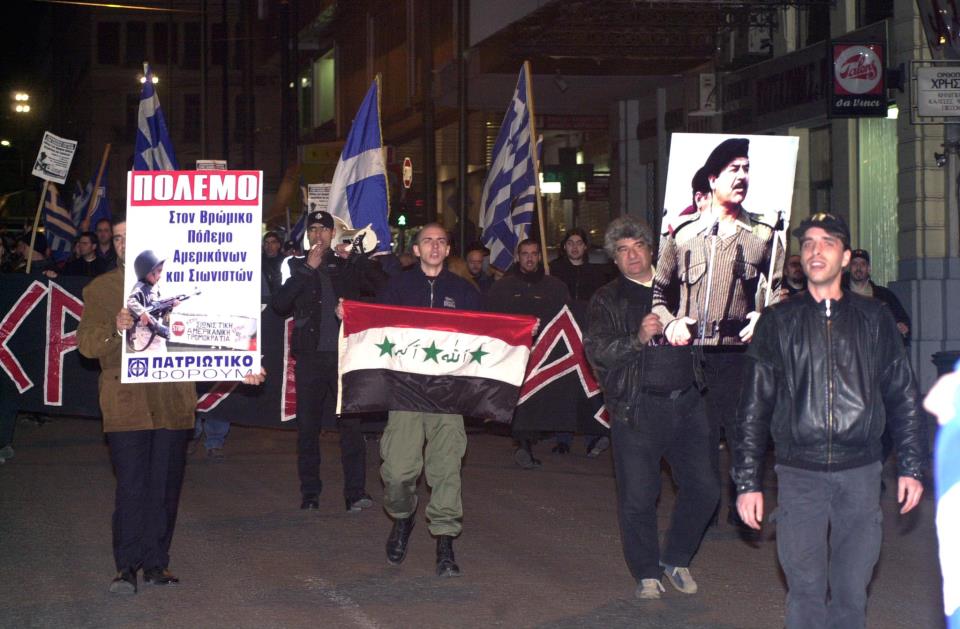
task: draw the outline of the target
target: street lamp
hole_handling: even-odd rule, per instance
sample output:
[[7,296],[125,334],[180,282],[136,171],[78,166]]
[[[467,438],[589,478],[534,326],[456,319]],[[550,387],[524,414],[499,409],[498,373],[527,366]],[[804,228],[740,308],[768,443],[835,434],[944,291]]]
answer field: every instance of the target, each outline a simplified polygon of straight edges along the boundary
[[[151,74],[151,83],[155,85],[158,84],[159,80],[158,76],[155,74]],[[143,75],[139,75],[138,78],[139,83],[145,84],[147,78]]]
[[28,103],[30,96],[27,92],[14,92],[13,97],[14,105],[13,110],[17,113],[25,114],[30,112],[31,107]]

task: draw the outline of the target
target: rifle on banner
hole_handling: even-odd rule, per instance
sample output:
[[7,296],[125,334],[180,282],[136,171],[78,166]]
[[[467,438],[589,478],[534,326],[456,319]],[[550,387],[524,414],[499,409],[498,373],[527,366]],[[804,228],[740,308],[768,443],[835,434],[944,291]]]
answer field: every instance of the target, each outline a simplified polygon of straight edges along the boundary
[[140,317],[134,317],[134,326],[126,331],[126,341],[128,349],[133,352],[141,352],[147,349],[158,335],[165,339],[169,339],[169,328],[161,322],[162,318],[168,314],[177,305],[193,296],[201,294],[201,290],[197,289],[191,294],[183,294],[154,302],[145,308],[142,314],[147,315],[148,319],[146,326],[151,332],[150,338],[144,346],[137,349],[134,342],[137,328],[143,325],[140,321]]

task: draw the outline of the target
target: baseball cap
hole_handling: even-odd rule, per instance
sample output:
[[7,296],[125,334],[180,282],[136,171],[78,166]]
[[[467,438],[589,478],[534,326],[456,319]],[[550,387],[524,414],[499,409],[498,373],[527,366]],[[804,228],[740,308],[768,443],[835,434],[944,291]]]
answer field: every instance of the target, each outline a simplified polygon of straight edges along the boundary
[[805,235],[807,230],[814,227],[820,228],[839,237],[842,241],[845,249],[850,249],[850,233],[848,227],[842,218],[826,212],[820,212],[811,215],[803,219],[798,227],[792,232],[795,237],[802,240]]
[[319,210],[308,214],[306,224],[308,227],[313,224],[320,223],[324,227],[330,229],[335,229],[334,220],[331,214],[325,211]]
[[855,258],[861,258],[865,260],[867,264],[870,264],[870,256],[868,251],[863,249],[856,249],[851,252],[851,260]]

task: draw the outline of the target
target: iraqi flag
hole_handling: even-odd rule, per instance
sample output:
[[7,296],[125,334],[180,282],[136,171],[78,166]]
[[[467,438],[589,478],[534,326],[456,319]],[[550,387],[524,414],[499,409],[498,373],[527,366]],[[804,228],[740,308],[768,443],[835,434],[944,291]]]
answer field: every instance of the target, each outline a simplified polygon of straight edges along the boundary
[[337,413],[400,410],[458,414],[509,421],[517,401],[529,356],[535,318],[521,315],[505,315],[455,310],[400,307],[345,301],[339,346],[339,391]]

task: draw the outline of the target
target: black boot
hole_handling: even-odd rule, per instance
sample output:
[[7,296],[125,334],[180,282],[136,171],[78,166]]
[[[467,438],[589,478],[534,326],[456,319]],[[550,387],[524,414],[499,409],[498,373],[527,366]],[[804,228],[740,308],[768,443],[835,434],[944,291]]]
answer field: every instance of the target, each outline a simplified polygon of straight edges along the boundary
[[461,576],[460,570],[455,561],[453,549],[453,536],[440,535],[437,539],[436,554],[437,552],[437,575],[440,577],[456,577]]
[[414,524],[414,515],[409,516],[411,517],[395,519],[393,527],[386,543],[386,553],[389,564],[398,565],[404,560],[407,550],[408,543]]

